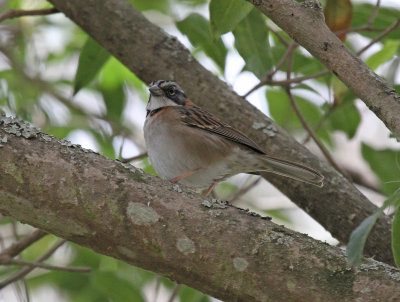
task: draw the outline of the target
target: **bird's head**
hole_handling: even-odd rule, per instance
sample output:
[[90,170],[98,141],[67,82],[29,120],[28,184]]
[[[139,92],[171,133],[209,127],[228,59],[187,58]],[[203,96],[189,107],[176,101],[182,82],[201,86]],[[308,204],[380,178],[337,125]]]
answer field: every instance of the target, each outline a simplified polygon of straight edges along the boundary
[[168,80],[158,80],[150,83],[149,87],[150,95],[149,101],[146,108],[148,112],[154,110],[167,106],[185,106],[187,99],[187,97],[182,89],[175,82]]

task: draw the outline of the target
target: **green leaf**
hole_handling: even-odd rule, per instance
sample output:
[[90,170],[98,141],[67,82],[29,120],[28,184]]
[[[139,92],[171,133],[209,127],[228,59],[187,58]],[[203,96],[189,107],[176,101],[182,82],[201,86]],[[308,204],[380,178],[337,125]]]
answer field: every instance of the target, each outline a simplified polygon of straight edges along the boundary
[[13,69],[7,69],[0,72],[0,79],[8,84],[2,86],[0,89],[0,104],[4,103],[5,106],[9,106],[17,112],[19,117],[29,120],[31,114],[33,110],[32,106],[35,106],[42,93],[40,88],[36,83],[21,75]]
[[114,159],[116,158],[115,150],[114,149],[112,137],[109,136],[96,130],[90,129],[90,133],[92,133],[96,140],[100,148],[100,151],[103,156]]
[[224,71],[225,65],[225,59],[227,54],[227,50],[221,38],[214,40],[211,33],[210,29],[210,25],[207,19],[200,15],[201,14],[193,13],[187,17],[183,20],[176,23],[177,26],[181,33],[187,36],[192,44],[196,47],[198,47],[203,51]]
[[[299,131],[305,131],[291,104],[287,95],[282,89],[270,89],[266,92],[270,113],[275,122],[290,132]],[[312,128],[315,128],[319,123],[323,115],[323,113],[320,107],[305,99],[297,96],[294,96],[296,103],[305,119]],[[316,133],[318,138],[319,138],[331,145],[332,143],[329,132],[326,128],[322,127]]]
[[24,1],[20,0],[17,0],[13,1],[8,1],[4,3],[5,5],[5,9],[21,9],[22,7],[22,2]]
[[[291,218],[290,214],[292,210],[287,208],[275,208],[277,209],[273,209],[263,210],[261,211],[263,216],[271,217],[275,223],[284,224],[287,226],[289,225],[293,225],[294,223],[293,219]],[[278,220],[279,222],[276,221]]]
[[171,9],[170,5],[170,1],[149,0],[128,0],[129,3],[136,9],[140,11],[154,10],[159,11],[165,14],[169,14]]
[[238,189],[237,185],[234,184],[230,182],[222,182],[218,184],[216,188],[216,191],[218,198],[225,200],[233,196],[233,195]]
[[52,135],[57,138],[62,139],[66,138],[71,131],[76,130],[76,127],[68,126],[51,126],[44,129],[42,130],[46,133]]
[[209,302],[210,300],[210,298],[202,293],[194,289],[187,286],[182,286],[180,290],[179,291],[179,295],[180,301],[200,302]]
[[38,258],[43,255],[43,251],[50,249],[55,243],[59,241],[59,238],[58,238],[53,235],[49,235],[44,237],[31,245],[22,252],[22,258],[27,261],[34,261]]
[[143,171],[146,173],[154,175],[158,175],[153,166],[151,165],[149,160],[147,156],[146,158],[143,159],[142,163],[144,164]]
[[[294,52],[294,56],[292,70],[295,73],[299,73],[305,75],[310,75],[321,71],[325,69],[324,65],[314,58],[296,49]],[[276,66],[280,61],[282,57],[286,50],[286,46],[283,45],[279,40],[274,38],[274,35],[270,35],[270,37],[273,37],[274,45],[269,45],[269,50],[273,59],[273,65]],[[287,71],[287,65],[285,64],[279,69],[282,71]],[[315,79],[319,80],[320,78]]]
[[360,264],[363,253],[364,246],[368,236],[370,232],[376,221],[383,212],[380,208],[375,214],[370,216],[363,221],[352,233],[348,244],[346,249],[347,257],[348,261],[352,264],[356,265]]
[[122,82],[121,84],[113,87],[100,87],[100,90],[102,94],[107,110],[107,116],[111,118],[112,120],[116,121],[120,121],[123,111],[125,103],[125,95],[123,87],[123,86]]
[[352,233],[350,237],[349,242],[346,249],[347,259],[351,264],[358,265],[361,261],[366,240],[372,228],[376,222],[383,212],[388,206],[400,203],[400,188],[394,192],[374,214],[366,218]]
[[400,268],[400,208],[398,204],[397,207],[392,225],[392,248],[395,262],[398,268],[399,266]]
[[259,11],[254,9],[238,24],[233,32],[235,39],[235,47],[246,63],[244,70],[253,72],[258,78],[262,78],[268,70],[270,70],[272,66],[272,56],[268,41],[268,30],[266,26],[264,17]]
[[[269,110],[273,119],[281,126],[285,128],[290,131],[301,129],[303,128],[300,121],[294,111],[291,105],[288,97],[286,93],[282,90],[267,90],[267,98],[269,106]],[[305,99],[295,96],[296,103],[299,107],[305,118],[310,124],[312,126],[316,125],[322,116],[322,113],[319,107]]]
[[242,19],[251,11],[253,7],[250,3],[243,1],[221,0],[211,0],[209,7],[211,28],[214,35],[216,37],[233,30]]
[[111,57],[104,66],[101,70],[100,75],[100,82],[102,87],[110,88],[114,89],[115,87],[126,83],[138,89],[143,86],[143,82],[136,77],[134,73],[131,72],[128,68],[115,58]]
[[144,300],[139,290],[131,283],[124,279],[120,278],[116,273],[110,272],[97,271],[94,275],[93,273],[92,283],[95,290],[107,297],[112,301],[117,302],[135,301],[139,302]]
[[[356,132],[361,121],[361,117],[359,111],[355,105],[353,100],[344,100],[341,104],[337,106],[328,118],[328,120],[332,128],[335,130],[343,131],[349,139],[353,138]],[[350,90],[349,93],[352,94]]]
[[370,68],[374,70],[382,64],[392,59],[394,56],[398,51],[400,44],[400,40],[387,40],[384,45],[382,49],[369,57],[366,61],[366,63]]
[[193,7],[195,6],[202,5],[208,2],[206,1],[208,0],[177,0],[180,2],[185,5]]
[[400,151],[392,150],[391,149],[377,150],[363,143],[361,149],[363,157],[368,163],[371,168],[378,178],[383,192],[387,195],[391,194],[399,187],[400,175]]
[[89,84],[94,78],[110,56],[109,52],[106,50],[90,37],[88,37],[87,41],[83,47],[79,58],[78,67],[75,77],[74,84],[74,95],[82,88]]

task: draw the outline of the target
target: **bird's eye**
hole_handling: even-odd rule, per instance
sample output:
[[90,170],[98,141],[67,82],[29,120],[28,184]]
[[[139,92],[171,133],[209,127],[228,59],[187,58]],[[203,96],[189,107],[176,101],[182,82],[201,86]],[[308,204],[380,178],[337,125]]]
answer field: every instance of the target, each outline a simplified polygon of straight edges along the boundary
[[177,93],[176,92],[175,88],[171,87],[169,88],[168,88],[167,93],[169,96],[173,96]]

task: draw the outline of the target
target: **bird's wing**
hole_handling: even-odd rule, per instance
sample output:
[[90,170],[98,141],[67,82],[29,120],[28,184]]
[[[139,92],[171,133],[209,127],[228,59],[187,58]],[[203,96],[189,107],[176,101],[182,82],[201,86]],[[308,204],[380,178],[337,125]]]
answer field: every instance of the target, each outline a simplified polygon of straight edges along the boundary
[[228,124],[222,121],[215,116],[209,112],[194,105],[190,105],[188,106],[179,106],[173,107],[179,111],[182,123],[190,127],[195,127],[209,132],[215,134],[219,135],[229,140],[236,142],[253,150],[258,153],[265,154],[265,152],[253,141],[245,135],[239,131],[235,129]]

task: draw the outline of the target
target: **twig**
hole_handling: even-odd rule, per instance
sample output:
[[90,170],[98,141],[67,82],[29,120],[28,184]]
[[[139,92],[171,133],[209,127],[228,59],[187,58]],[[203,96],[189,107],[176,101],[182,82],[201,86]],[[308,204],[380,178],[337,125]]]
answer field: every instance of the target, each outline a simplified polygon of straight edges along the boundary
[[[319,121],[317,125],[313,128],[314,132],[318,132],[324,123],[327,119],[334,111],[337,107],[336,105],[332,104]],[[303,141],[302,144],[306,144],[309,140],[311,138],[309,132],[306,137]]]
[[309,134],[323,154],[324,156],[331,165],[339,172],[344,176],[349,179],[349,176],[339,167],[331,156],[329,152],[316,136],[313,130],[304,118],[301,112],[296,103],[289,87],[286,87],[286,91],[288,95],[291,104],[302,125]]
[[59,13],[59,10],[55,8],[51,8],[47,9],[27,10],[9,10],[0,16],[0,22],[1,22],[7,19],[10,19],[18,17],[27,16],[36,16],[53,14],[55,13]]
[[400,23],[400,18],[390,26],[387,28],[379,35],[368,44],[360,50],[357,52],[357,56],[361,55],[361,54],[374,44],[382,39],[386,36],[392,31],[398,27]]
[[18,259],[0,259],[0,264],[7,265],[16,265],[29,266],[41,268],[49,270],[65,271],[70,272],[90,272],[92,268],[86,267],[68,267],[48,264],[36,262],[31,262]]
[[366,24],[362,26],[351,28],[337,31],[333,32],[337,35],[339,35],[351,32],[370,31],[382,31],[386,29],[384,28],[376,28],[372,27],[380,7],[380,0],[377,0],[377,2]]
[[[19,280],[21,282],[18,282],[14,283],[15,290],[20,297],[21,302],[23,299],[23,295],[25,295],[25,300],[28,302],[29,302],[30,299],[29,294],[25,276]],[[16,242],[18,239],[17,224],[15,220],[13,219],[11,222],[11,224],[12,228],[11,228],[14,239]],[[15,256],[19,258],[20,256],[20,254],[19,254]]]
[[[311,75],[298,77],[279,81],[275,81],[267,78],[261,81],[247,92],[243,97],[246,97],[259,88],[265,85],[276,86],[285,86],[290,84],[303,82],[303,81],[323,76],[331,72],[330,70],[326,69]],[[355,54],[360,55],[374,44],[386,36],[397,27],[400,23],[400,18],[386,29],[378,36],[362,49]]]
[[12,284],[14,289],[14,291],[18,301],[26,301],[26,300],[23,294],[24,289],[23,286],[23,282],[17,282]]
[[272,72],[268,73],[266,77],[264,78],[270,78],[279,71],[279,70],[284,64],[287,60],[289,55],[298,47],[298,43],[292,41],[289,45],[284,55],[283,55],[281,59],[278,63],[276,67]]
[[377,2],[367,22],[367,26],[372,26],[372,25],[374,22],[380,7],[380,2],[382,1],[378,0],[377,1]]
[[[340,34],[365,30],[374,31],[384,31],[356,54],[359,55],[365,51],[375,43],[383,38],[387,35],[399,25],[400,19],[393,24],[389,27],[385,29],[377,28],[372,28],[372,24],[376,17],[380,4],[380,0],[377,0],[377,3],[366,25],[360,27],[343,30],[335,32],[336,35]],[[265,85],[269,85],[273,86],[280,85],[282,86],[294,83],[298,83],[307,80],[316,78],[330,73],[327,69],[320,72],[307,76],[298,77],[285,80],[281,81],[273,81],[270,76],[262,80],[256,85],[247,92],[243,97],[246,97],[259,88]],[[282,41],[283,38],[278,39],[283,43],[289,48],[289,44],[284,40]],[[272,29],[269,29],[276,34]]]
[[233,203],[234,202],[239,198],[245,194],[250,190],[253,188],[260,182],[261,178],[262,177],[258,177],[258,178],[247,186],[245,187],[243,187],[239,190],[230,198],[229,203]]
[[18,236],[16,222],[13,218],[11,221],[11,231],[12,235],[16,241],[19,239]]
[[289,84],[298,83],[307,80],[312,79],[323,76],[330,73],[330,71],[326,69],[326,70],[321,71],[311,75],[294,78],[291,78],[286,80],[280,81],[276,81],[266,82],[266,84],[271,85],[275,85],[273,86],[279,85],[284,86]]
[[255,86],[251,89],[245,94],[241,97],[245,98],[249,95],[254,91],[269,81],[272,81],[272,77],[277,73],[287,60],[288,56],[298,45],[296,42],[292,41],[288,46],[286,51],[284,55],[283,55],[278,63],[274,69],[266,74],[260,82],[260,83]]
[[369,31],[374,32],[380,32],[385,30],[387,28],[380,28],[372,27],[368,25],[365,25],[361,26],[352,28],[335,31],[333,32],[337,35],[345,34],[353,32]]
[[324,70],[311,75],[288,79],[287,80],[275,81],[268,79],[261,81],[251,89],[245,95],[247,96],[262,86],[266,85],[277,86],[285,86],[290,84],[299,83],[306,80],[312,79],[323,76],[330,73],[330,71],[326,69]]
[[157,275],[155,279],[156,279],[156,285],[154,291],[154,295],[153,302],[157,302],[159,291],[159,290],[161,283],[161,276]]
[[335,31],[335,34],[338,35],[351,32],[368,31],[382,31],[386,29],[384,28],[373,28],[372,26],[375,20],[380,7],[380,0],[377,0],[377,2],[366,24],[363,26],[352,28],[345,30]]
[[122,159],[122,153],[123,147],[125,143],[125,137],[123,137],[119,150],[118,155],[118,157],[116,158],[121,159]]
[[1,289],[12,283],[25,276],[33,270],[35,269],[35,265],[42,262],[46,260],[61,246],[67,241],[65,240],[61,240],[50,249],[44,254],[36,261],[32,263],[32,265],[22,269],[12,276],[5,280],[1,282],[0,283],[0,289]]
[[[398,26],[399,26],[400,22],[400,17],[396,22],[391,25],[390,27],[386,28],[382,34],[378,36],[367,45],[359,51],[357,53],[358,57],[360,55],[375,43],[383,38],[387,35]],[[380,4],[380,0],[377,0],[377,3],[372,14],[371,15],[367,24],[366,27],[371,25],[373,22],[376,16]],[[317,126],[314,130],[317,131],[321,126],[323,121],[332,113],[335,106],[332,106],[327,113],[326,113]],[[308,135],[304,141],[303,140],[303,144],[309,141],[310,136]]]
[[26,298],[26,302],[30,302],[31,298],[30,300],[30,294],[29,289],[27,285],[26,279],[24,278],[23,277],[24,293]]
[[147,156],[148,155],[147,152],[144,152],[142,153],[132,157],[126,158],[121,158],[121,162],[126,163],[136,160],[142,159],[143,158]]
[[366,179],[363,175],[358,172],[348,168],[345,168],[346,172],[351,178],[354,184],[356,184],[364,187],[379,194],[383,195],[381,188],[376,184]]
[[176,297],[181,287],[181,284],[176,284],[172,293],[169,299],[168,298],[168,302],[173,302],[174,298]]
[[[338,166],[328,151],[325,147],[319,140],[316,136],[312,128],[305,119],[300,110],[292,94],[290,85],[286,85],[285,88],[291,104],[304,129],[308,132],[318,147],[322,152],[329,163],[340,173],[347,178],[349,178],[345,172]],[[288,59],[287,74],[287,80],[290,80],[292,65],[293,55],[290,55]]]
[[44,237],[47,233],[41,230],[38,229],[34,231],[29,235],[25,236],[20,240],[19,241],[14,243],[9,247],[3,250],[0,254],[0,258],[5,257],[13,257],[17,255],[22,251],[35,242],[39,240]]
[[287,47],[289,47],[289,43],[276,31],[267,24],[266,25],[266,26],[268,29],[269,30],[277,37],[279,41]]

